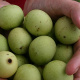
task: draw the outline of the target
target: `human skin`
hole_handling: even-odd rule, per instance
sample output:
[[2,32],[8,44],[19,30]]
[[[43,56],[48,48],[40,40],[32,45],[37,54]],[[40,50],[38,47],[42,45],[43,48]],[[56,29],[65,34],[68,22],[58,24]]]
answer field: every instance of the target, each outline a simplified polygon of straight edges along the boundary
[[[26,0],[24,7],[24,11],[23,9],[24,13],[25,16],[29,11],[31,11],[33,9],[39,9],[43,10],[49,14],[53,20],[55,20],[59,18],[59,17],[64,15],[67,16],[72,19],[73,23],[79,28],[80,28],[80,3],[73,0]],[[74,80],[80,80],[80,67],[79,69],[80,65],[80,40],[78,40],[76,44],[75,42],[74,49],[74,54],[72,58],[68,63],[66,67],[66,73],[69,75],[74,74]],[[6,4],[10,5],[7,3],[3,5],[8,5]],[[2,5],[2,4],[0,1],[0,5]],[[1,1],[3,1],[1,0],[0,0]]]

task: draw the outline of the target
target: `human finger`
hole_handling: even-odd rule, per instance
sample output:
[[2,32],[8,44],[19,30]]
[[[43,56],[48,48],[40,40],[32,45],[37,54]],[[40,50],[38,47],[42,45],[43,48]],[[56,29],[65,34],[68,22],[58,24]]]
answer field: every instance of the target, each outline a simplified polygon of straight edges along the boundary
[[5,1],[0,1],[0,8],[6,5],[10,5],[11,4]]

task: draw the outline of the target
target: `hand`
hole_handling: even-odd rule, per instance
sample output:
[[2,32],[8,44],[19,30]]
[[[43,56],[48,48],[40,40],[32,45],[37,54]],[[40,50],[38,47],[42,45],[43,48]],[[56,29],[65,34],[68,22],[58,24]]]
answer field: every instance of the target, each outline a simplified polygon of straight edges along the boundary
[[0,8],[6,5],[9,5],[11,3],[5,2],[7,1],[0,0]]
[[72,58],[68,63],[66,67],[66,73],[70,75],[73,74],[74,74],[74,80],[80,80],[80,40],[77,40],[79,41],[75,43],[74,48],[74,53],[75,53]]
[[[53,20],[55,20],[64,15],[70,17],[75,25],[79,28],[80,28],[80,3],[73,0],[26,0],[24,7],[24,11],[23,9],[25,16],[30,10],[35,9],[39,9],[43,10],[49,14]],[[80,39],[75,45],[74,48],[75,52],[74,55],[67,65],[66,68],[66,73],[70,75],[73,74],[74,74],[74,80],[80,80],[80,75],[79,77],[80,73],[80,68],[79,70],[80,64],[80,56],[79,58],[80,54],[80,47],[79,49],[80,45],[79,47],[80,43]],[[1,6],[1,2],[0,4]]]
[[[79,28],[80,28],[80,3],[73,0],[35,0],[37,1],[33,0],[26,0],[24,7],[24,11],[23,9],[25,16],[30,10],[35,9],[39,9],[43,10],[49,14],[53,20],[55,20],[59,18],[61,16],[65,15],[71,18],[74,24]],[[74,55],[67,65],[66,68],[66,72],[69,76],[70,75],[74,74],[74,80],[80,80],[80,67],[79,69],[80,65],[80,39],[74,46],[74,51],[75,51]]]

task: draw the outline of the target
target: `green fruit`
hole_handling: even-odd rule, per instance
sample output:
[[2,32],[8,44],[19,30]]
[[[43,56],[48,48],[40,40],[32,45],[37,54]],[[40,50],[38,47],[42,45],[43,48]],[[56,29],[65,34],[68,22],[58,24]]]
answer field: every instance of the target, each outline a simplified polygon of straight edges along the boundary
[[49,34],[46,36],[50,36],[53,40],[54,38],[54,40],[56,43],[57,45],[58,41],[55,36],[55,32],[54,29],[55,31],[54,27],[53,27]]
[[78,28],[76,28],[78,27],[74,25],[71,19],[65,16],[60,18],[56,21],[55,26],[55,35],[56,37],[61,43],[66,44],[72,44],[79,40],[80,36],[80,29]]
[[0,45],[0,51],[8,51],[9,49],[8,43],[6,37],[4,37],[1,33],[0,36],[0,43],[1,47]]
[[12,76],[13,74],[14,76],[14,74],[17,70],[18,66],[18,62],[16,57],[12,52],[6,51],[1,51],[0,54],[0,78],[8,78]]
[[28,59],[24,56],[23,55],[19,55],[15,54],[16,58],[17,56],[18,63],[18,67],[22,66],[21,65],[29,63]]
[[34,65],[30,64],[25,64],[21,66],[20,66],[17,71],[15,75],[13,80],[41,80],[41,76],[39,71]]
[[57,45],[56,52],[53,58],[56,60],[60,60],[66,62],[66,63],[69,62],[70,58],[71,59],[73,55],[73,50],[71,45],[58,44]]
[[48,34],[51,30],[53,26],[53,23],[49,15],[43,11],[41,10],[36,10],[38,9],[34,10],[33,10],[28,13],[25,17],[24,23],[24,27],[33,35],[37,36],[44,35]]
[[30,43],[31,43],[32,39],[30,35],[25,29],[21,28],[15,28],[11,30],[8,36],[8,41],[10,48],[14,53],[19,54],[23,54],[27,53],[28,48]]
[[0,9],[0,27],[3,29],[7,30],[20,26],[20,24],[22,24],[24,17],[23,11],[22,10],[19,6],[15,5],[8,5],[6,6],[5,6],[1,8]]
[[80,0],[75,0],[78,2],[80,2]]
[[73,75],[68,75],[65,73],[66,63],[62,62],[64,61],[55,60],[50,62],[44,67],[43,72],[43,76],[44,80],[73,80]]
[[31,43],[29,47],[29,54],[30,58],[35,64],[39,65],[43,65],[49,62],[49,60],[50,62],[53,57],[56,51],[56,45],[54,41],[51,37],[47,36],[40,36],[36,38],[31,42]]

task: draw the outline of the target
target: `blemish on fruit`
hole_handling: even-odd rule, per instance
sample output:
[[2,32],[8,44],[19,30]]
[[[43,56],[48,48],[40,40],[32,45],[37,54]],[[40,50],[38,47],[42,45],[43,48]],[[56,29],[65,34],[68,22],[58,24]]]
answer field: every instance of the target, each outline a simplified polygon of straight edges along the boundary
[[8,61],[8,63],[12,63],[12,59],[9,58]]
[[66,36],[63,36],[63,38],[66,38]]
[[23,47],[20,47],[21,50]]
[[38,28],[37,30],[38,32],[40,28]]

